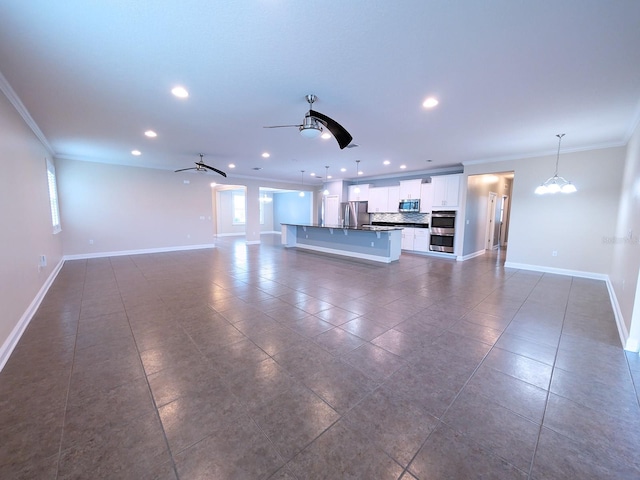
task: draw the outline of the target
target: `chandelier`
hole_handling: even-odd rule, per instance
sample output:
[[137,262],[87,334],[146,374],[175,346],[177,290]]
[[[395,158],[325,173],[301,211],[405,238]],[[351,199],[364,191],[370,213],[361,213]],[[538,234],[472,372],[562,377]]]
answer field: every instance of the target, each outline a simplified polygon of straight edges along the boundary
[[562,138],[565,134],[557,134],[558,140],[559,138],[555,171],[554,175],[535,189],[535,193],[540,195],[549,194],[554,194],[559,192],[564,193],[573,193],[577,191],[576,187],[569,181],[558,175],[558,167],[560,150],[560,146]]

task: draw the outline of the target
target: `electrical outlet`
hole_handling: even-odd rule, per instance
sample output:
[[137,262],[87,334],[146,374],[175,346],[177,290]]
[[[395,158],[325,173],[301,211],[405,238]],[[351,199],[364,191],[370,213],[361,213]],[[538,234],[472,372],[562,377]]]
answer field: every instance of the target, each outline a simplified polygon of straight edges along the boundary
[[553,252],[552,250],[552,256],[556,257],[557,255],[558,257],[558,252],[554,250]]
[[94,244],[94,240],[93,239],[89,239],[89,245],[93,245]]
[[374,243],[373,240],[371,243],[371,247],[374,247]]
[[45,255],[40,255],[39,260],[39,267],[46,267],[47,265],[47,260]]

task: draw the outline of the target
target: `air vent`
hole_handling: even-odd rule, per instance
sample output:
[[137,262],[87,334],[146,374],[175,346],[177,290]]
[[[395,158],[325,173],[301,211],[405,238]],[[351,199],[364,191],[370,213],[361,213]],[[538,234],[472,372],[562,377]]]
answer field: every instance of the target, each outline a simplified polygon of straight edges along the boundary
[[262,167],[253,167],[252,169],[256,171],[262,170]]

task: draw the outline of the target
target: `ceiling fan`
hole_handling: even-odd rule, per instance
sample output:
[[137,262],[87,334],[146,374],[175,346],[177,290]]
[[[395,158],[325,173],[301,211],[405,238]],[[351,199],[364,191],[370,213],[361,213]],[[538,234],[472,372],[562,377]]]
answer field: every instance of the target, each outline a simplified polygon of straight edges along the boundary
[[195,170],[201,172],[206,172],[207,170],[211,170],[223,176],[223,177],[227,177],[226,173],[222,171],[210,166],[203,163],[203,154],[199,154],[200,158],[200,162],[195,162],[195,167],[186,168],[182,169],[175,170],[175,172],[178,172],[190,170]]
[[328,129],[338,142],[340,149],[343,149],[349,145],[353,138],[346,129],[334,120],[323,114],[312,109],[314,103],[317,99],[316,95],[310,94],[304,97],[310,105],[310,110],[306,113],[302,124],[294,125],[287,125],[267,126],[263,128],[274,128],[297,127],[302,135],[307,138],[316,138],[323,132],[323,126]]

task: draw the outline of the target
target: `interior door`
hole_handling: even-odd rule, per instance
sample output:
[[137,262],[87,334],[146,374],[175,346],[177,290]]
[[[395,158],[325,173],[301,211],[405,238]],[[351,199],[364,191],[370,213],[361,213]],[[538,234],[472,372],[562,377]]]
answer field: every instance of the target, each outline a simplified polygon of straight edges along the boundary
[[497,194],[494,192],[490,192],[488,200],[487,215],[486,236],[485,249],[489,250],[493,249],[495,242],[496,227],[495,223],[496,213],[496,206]]

